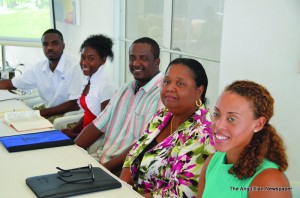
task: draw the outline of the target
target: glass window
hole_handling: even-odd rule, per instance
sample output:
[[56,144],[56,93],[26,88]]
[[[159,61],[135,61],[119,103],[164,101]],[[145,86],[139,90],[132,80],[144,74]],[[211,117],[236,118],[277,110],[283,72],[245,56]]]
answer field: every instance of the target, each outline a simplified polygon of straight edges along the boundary
[[[145,36],[151,37],[157,41],[161,48],[161,61],[160,68],[163,73],[165,69],[170,61],[177,57],[187,57],[196,59],[200,61],[204,67],[207,73],[209,79],[218,79],[209,81],[209,86],[207,94],[208,101],[210,105],[214,104],[218,96],[217,92],[219,83],[220,51],[222,31],[223,9],[223,4],[224,0],[139,0],[130,0],[125,3],[124,13],[125,19],[124,29],[122,29],[121,34],[124,39],[120,42],[125,43],[122,53],[126,58],[122,59],[120,65],[126,65],[124,72],[124,81],[128,82],[132,80],[132,76],[129,71],[128,66],[128,49],[132,41],[138,38]],[[126,62],[122,64],[122,60]]]
[[172,30],[172,39],[171,48],[178,51],[216,60],[220,60],[220,49],[221,43],[223,8],[223,0],[174,0],[173,3]]
[[11,40],[18,40],[22,39],[27,40],[33,40],[38,39],[39,41],[43,32],[51,27],[51,23],[50,6],[49,0],[0,0],[0,39]]
[[[164,15],[164,1],[158,0],[131,0],[126,2],[126,18],[125,35],[126,39],[133,41],[139,38],[144,37],[149,37],[155,40],[161,46],[163,46],[163,37]],[[125,55],[126,59],[125,66],[126,64],[126,69],[124,70],[125,76],[125,81],[127,82],[132,80],[133,78],[128,68],[128,62],[129,64],[128,55],[128,50],[131,44],[132,43],[126,43]]]
[[126,35],[127,39],[134,40],[138,38],[146,36],[152,38],[157,41],[159,45],[162,45],[163,31],[163,19],[164,1],[158,0],[131,0],[126,2]]
[[2,47],[0,44],[0,70],[2,70],[3,66],[2,52]]

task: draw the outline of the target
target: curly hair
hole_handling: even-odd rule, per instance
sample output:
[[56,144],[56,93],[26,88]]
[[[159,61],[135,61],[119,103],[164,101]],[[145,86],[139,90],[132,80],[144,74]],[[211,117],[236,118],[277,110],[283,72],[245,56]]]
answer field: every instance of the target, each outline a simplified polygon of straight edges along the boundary
[[261,131],[254,133],[249,145],[247,146],[241,154],[237,162],[229,169],[229,173],[236,175],[240,179],[245,179],[255,175],[256,169],[262,162],[265,158],[275,163],[279,166],[279,171],[285,171],[288,166],[287,157],[284,144],[282,138],[278,134],[276,130],[269,122],[272,116],[273,116],[274,100],[267,89],[261,85],[251,81],[243,81],[236,81],[226,87],[225,90],[226,91],[237,94],[243,97],[250,102],[252,110],[253,110],[254,118],[257,119],[261,117],[265,117],[266,123]]
[[112,50],[113,45],[113,41],[108,37],[104,35],[99,34],[97,35],[91,35],[84,41],[80,47],[80,52],[82,52],[85,47],[90,47],[98,52],[99,56],[102,57],[109,57],[112,62],[114,58],[114,54]]

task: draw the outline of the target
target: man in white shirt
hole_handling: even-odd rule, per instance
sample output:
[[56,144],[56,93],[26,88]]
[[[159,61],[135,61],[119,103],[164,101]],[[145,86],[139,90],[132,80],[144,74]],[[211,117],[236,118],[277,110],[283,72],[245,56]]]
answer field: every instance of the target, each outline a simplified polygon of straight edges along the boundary
[[83,75],[78,62],[74,61],[63,52],[65,45],[61,32],[55,29],[47,29],[42,36],[41,40],[42,42],[43,51],[47,59],[40,62],[35,65],[27,67],[22,75],[17,76],[11,80],[0,80],[0,89],[14,89],[29,90],[35,88],[37,88],[39,95],[43,101],[46,108],[40,110],[41,116],[46,117],[63,114],[69,111],[78,110],[77,100],[81,93],[81,88],[83,80]]

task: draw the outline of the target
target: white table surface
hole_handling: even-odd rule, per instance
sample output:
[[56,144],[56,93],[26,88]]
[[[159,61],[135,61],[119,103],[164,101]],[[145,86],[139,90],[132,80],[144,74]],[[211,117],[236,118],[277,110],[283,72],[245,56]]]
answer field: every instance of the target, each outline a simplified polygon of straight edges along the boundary
[[86,166],[90,163],[94,167],[101,167],[117,179],[122,183],[122,187],[117,189],[85,194],[75,196],[78,197],[94,197],[121,198],[142,197],[130,188],[132,187],[120,180],[104,168],[84,150],[74,145],[68,146],[50,148],[19,152],[9,153],[1,143],[0,148],[0,160],[1,158],[0,167],[1,172],[0,181],[0,197],[14,198],[23,197],[21,198],[36,197],[35,195],[27,185],[25,181],[26,178],[33,176],[55,173],[57,172],[56,166],[58,166],[66,169],[78,167]]
[[[142,197],[132,189],[130,185],[127,184],[112,174],[101,165],[83,149],[75,145],[50,148],[26,151],[9,153],[4,146],[0,143],[0,197],[11,198],[27,198],[36,197],[35,195],[27,185],[25,179],[29,177],[55,173],[57,172],[56,166],[67,169],[78,167],[86,166],[90,164],[95,167],[100,167],[118,180],[123,184],[121,188],[85,194],[75,196],[78,197],[94,197],[117,198],[127,198]],[[9,135],[20,134],[20,132],[16,132],[10,127],[1,122],[0,123],[0,137]],[[17,100],[0,101],[0,109],[9,105],[12,105],[12,109],[24,104]]]
[[23,111],[30,110],[30,109],[25,103],[20,100],[15,99],[11,99],[11,100],[0,101],[0,114],[1,118],[3,116],[5,112],[16,111]]

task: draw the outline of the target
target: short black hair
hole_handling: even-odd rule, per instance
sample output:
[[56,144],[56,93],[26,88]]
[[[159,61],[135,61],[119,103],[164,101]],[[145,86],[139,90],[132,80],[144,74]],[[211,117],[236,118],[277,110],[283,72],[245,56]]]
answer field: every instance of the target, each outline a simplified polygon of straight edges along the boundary
[[90,35],[82,44],[80,48],[80,53],[86,47],[90,47],[97,51],[100,56],[103,57],[109,57],[112,62],[114,58],[114,54],[112,50],[113,42],[110,38],[104,35],[100,34],[96,35]]
[[204,68],[200,62],[194,59],[188,58],[177,58],[170,62],[167,68],[165,73],[167,73],[168,70],[171,65],[176,64],[182,64],[186,66],[190,69],[193,74],[193,77],[195,81],[196,86],[199,87],[202,85],[203,85],[204,89],[202,95],[201,94],[201,99],[204,104],[206,103],[206,92],[208,84],[208,80],[206,72]]
[[152,54],[153,52],[154,59],[156,59],[160,57],[160,50],[159,46],[157,42],[151,38],[147,37],[144,37],[140,38],[134,41],[132,44],[141,43],[146,43],[150,45],[152,49]]
[[58,30],[56,29],[50,29],[46,30],[43,34],[42,37],[46,34],[50,33],[54,33],[58,35],[61,39],[63,41],[64,41],[62,33]]

